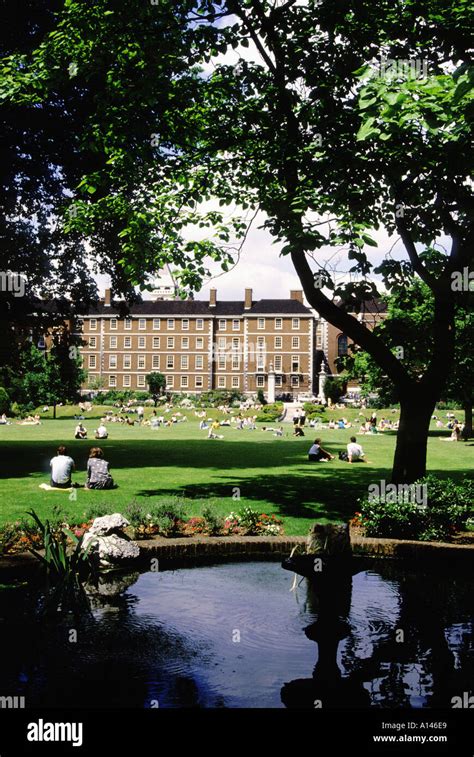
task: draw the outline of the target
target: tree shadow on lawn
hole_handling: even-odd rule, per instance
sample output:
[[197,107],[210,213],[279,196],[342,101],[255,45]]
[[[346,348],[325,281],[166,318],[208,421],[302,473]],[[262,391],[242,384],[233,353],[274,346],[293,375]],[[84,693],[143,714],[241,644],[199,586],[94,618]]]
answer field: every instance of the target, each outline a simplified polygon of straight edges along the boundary
[[175,489],[145,489],[137,492],[137,497],[149,497],[161,495],[180,495],[194,499],[219,498],[229,498],[229,510],[235,509],[239,502],[232,497],[234,488],[238,487],[240,495],[245,501],[268,502],[277,507],[279,515],[286,517],[316,518],[325,518],[331,520],[348,520],[357,508],[357,499],[367,494],[368,485],[383,478],[388,478],[390,471],[362,464],[345,467],[340,466],[331,468],[331,463],[308,463],[308,467],[293,469],[291,474],[246,476],[233,476],[226,482],[214,482],[199,484],[186,484]]
[[[312,440],[287,439],[244,441],[188,439],[182,440],[170,439],[130,440],[75,440],[64,442],[68,453],[75,461],[77,472],[85,471],[90,448],[99,445],[104,451],[104,455],[114,470],[133,468],[183,467],[222,470],[280,467],[292,467],[305,459]],[[0,459],[2,463],[2,478],[22,477],[32,474],[43,473],[49,476],[51,459],[55,454],[60,441],[14,441],[0,444]],[[335,454],[346,446],[342,445],[328,444],[327,448]]]

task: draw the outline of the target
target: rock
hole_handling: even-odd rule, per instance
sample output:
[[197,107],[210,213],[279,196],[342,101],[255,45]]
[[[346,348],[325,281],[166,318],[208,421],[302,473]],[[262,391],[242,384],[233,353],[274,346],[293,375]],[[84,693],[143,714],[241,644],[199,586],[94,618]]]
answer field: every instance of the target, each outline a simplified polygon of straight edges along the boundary
[[138,557],[140,552],[140,548],[121,531],[129,526],[129,522],[119,513],[103,516],[95,519],[91,527],[84,537],[82,545],[84,550],[89,546],[89,553],[97,558],[102,565],[115,565],[120,562],[133,559]]
[[106,515],[101,517],[95,518],[91,527],[88,533],[93,533],[98,536],[109,534],[122,529],[130,525],[128,521],[119,513],[115,513],[110,515]]
[[314,554],[329,555],[351,554],[351,548],[349,528],[349,524],[323,524],[315,523],[311,528],[308,535],[306,548],[308,553]]

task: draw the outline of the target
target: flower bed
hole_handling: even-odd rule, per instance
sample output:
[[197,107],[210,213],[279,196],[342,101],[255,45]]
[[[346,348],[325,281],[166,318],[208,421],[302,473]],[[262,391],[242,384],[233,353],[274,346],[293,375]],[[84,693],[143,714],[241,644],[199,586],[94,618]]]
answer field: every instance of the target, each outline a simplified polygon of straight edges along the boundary
[[[232,512],[226,517],[220,516],[209,507],[204,509],[201,516],[186,516],[183,505],[179,500],[147,508],[134,502],[124,508],[123,515],[131,524],[126,530],[130,538],[137,540],[150,539],[158,536],[168,538],[203,536],[230,536],[235,535],[258,536],[278,536],[283,535],[282,520],[273,515],[257,512],[248,507],[237,513]],[[0,528],[0,555],[9,555],[43,547],[42,534],[37,525],[23,519],[12,524],[6,524]],[[79,539],[90,527],[95,517],[110,513],[109,509],[94,508],[77,524],[71,524],[56,514],[51,522],[52,532],[60,539],[73,543],[64,533],[64,529],[70,531]]]

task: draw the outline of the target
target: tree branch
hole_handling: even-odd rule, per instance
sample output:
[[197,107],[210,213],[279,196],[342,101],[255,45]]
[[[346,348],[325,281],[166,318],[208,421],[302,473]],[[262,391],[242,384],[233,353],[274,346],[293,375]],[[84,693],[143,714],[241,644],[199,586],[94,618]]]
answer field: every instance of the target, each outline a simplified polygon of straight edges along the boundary
[[438,287],[438,283],[435,277],[430,274],[421,261],[416,250],[416,248],[410,233],[403,219],[398,218],[396,222],[398,232],[403,242],[408,254],[411,263],[414,270],[419,276],[429,287],[434,292]]

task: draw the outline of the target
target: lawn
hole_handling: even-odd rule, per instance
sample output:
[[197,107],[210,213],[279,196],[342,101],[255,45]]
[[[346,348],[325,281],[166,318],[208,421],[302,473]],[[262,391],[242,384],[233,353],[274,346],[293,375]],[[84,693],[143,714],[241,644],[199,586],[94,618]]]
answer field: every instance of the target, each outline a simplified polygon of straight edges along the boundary
[[[248,505],[268,514],[274,513],[284,519],[285,532],[289,534],[305,534],[312,520],[340,520],[349,518],[356,508],[357,498],[366,493],[368,484],[389,477],[396,435],[389,433],[359,438],[371,463],[351,466],[336,459],[328,463],[308,463],[306,457],[312,438],[322,436],[324,446],[336,455],[348,441],[352,430],[340,430],[315,432],[307,427],[305,439],[292,438],[292,424],[284,423],[284,438],[276,438],[259,428],[255,431],[222,428],[223,440],[209,441],[191,412],[188,422],[168,428],[131,427],[109,424],[110,438],[101,444],[119,488],[112,491],[75,490],[76,500],[69,500],[69,492],[45,492],[37,487],[49,479],[49,462],[58,444],[66,444],[76,464],[75,482],[85,483],[85,466],[92,441],[77,441],[72,438],[75,424],[73,419],[44,420],[41,426],[0,426],[0,456],[3,471],[0,481],[0,522],[15,521],[32,507],[43,517],[50,515],[55,504],[61,506],[67,515],[82,516],[90,506],[107,502],[118,512],[131,502],[159,501],[166,497],[178,495],[187,497],[189,514],[198,515],[209,503],[224,515]],[[450,433],[433,429],[429,441],[428,469],[438,475],[459,478],[473,470],[474,444],[441,443],[440,438]],[[85,420],[90,435],[97,422]],[[343,411],[346,417],[357,413]],[[342,411],[334,411],[334,417],[340,416]],[[378,411],[379,418],[389,412]]]

